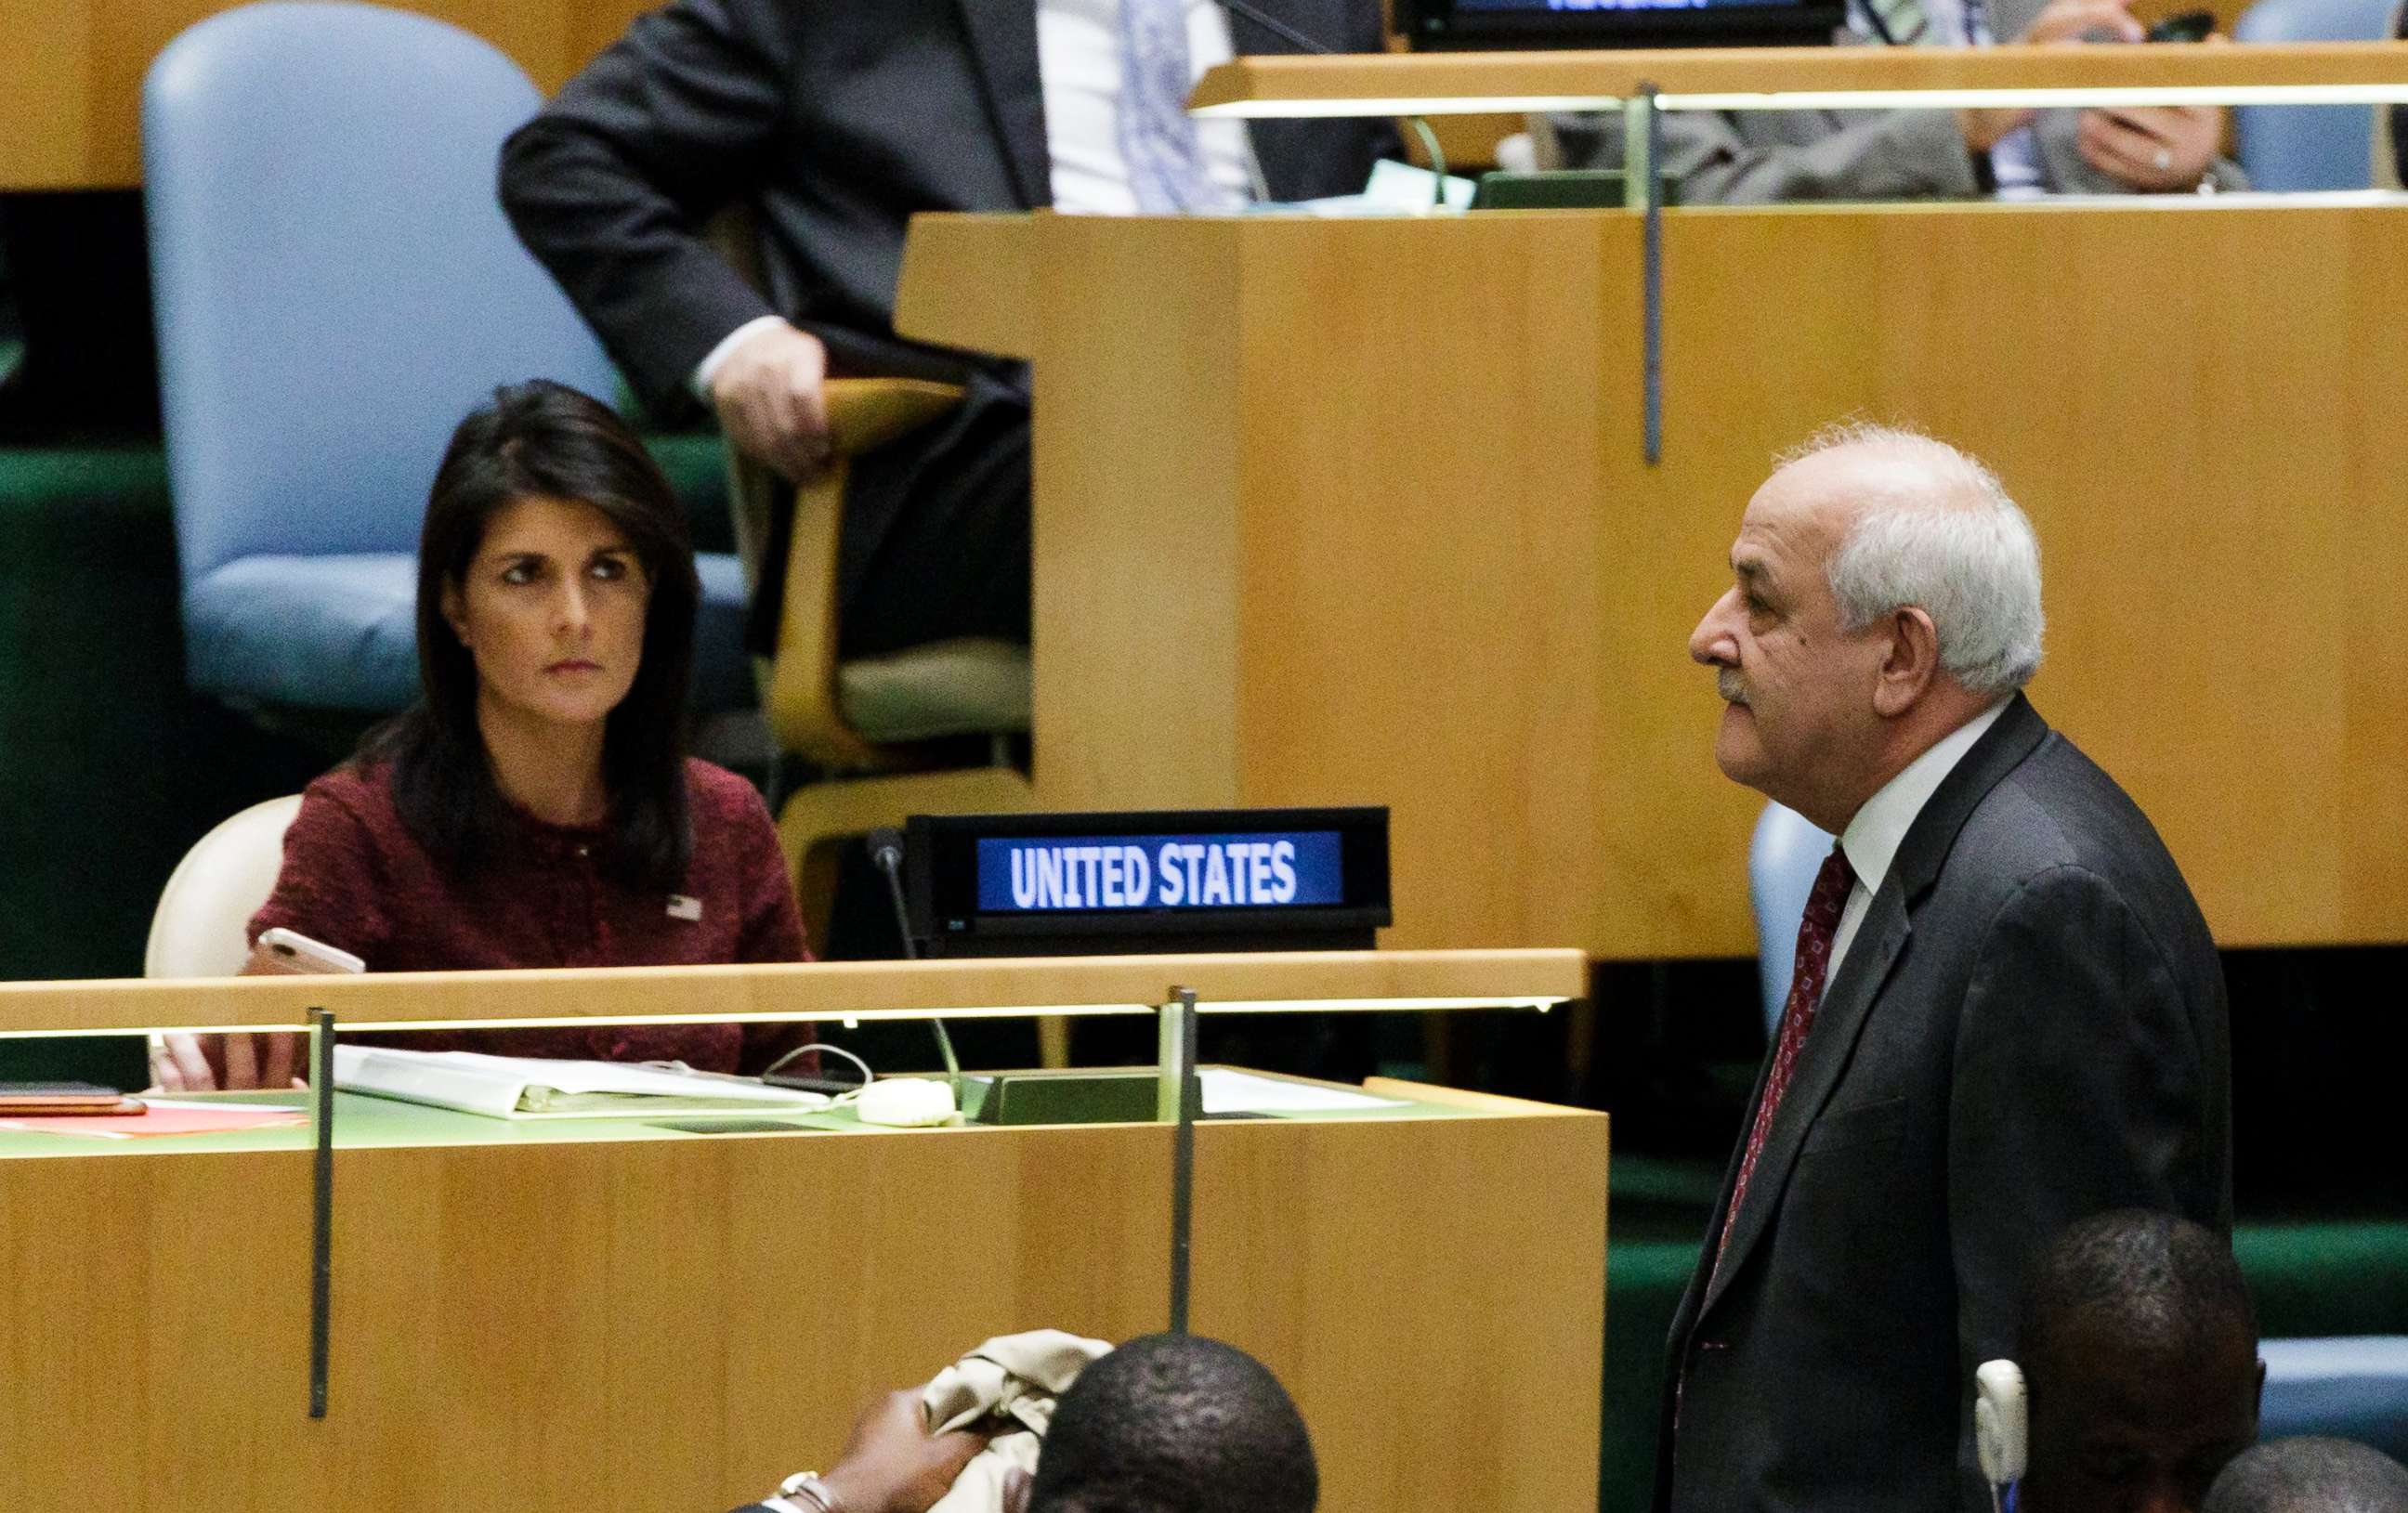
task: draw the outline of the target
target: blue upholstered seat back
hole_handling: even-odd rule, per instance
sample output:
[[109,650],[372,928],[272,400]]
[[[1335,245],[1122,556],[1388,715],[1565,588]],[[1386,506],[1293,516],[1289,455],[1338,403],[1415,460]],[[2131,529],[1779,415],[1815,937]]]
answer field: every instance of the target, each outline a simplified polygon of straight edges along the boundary
[[[2255,188],[2286,192],[2363,189],[2372,183],[2372,148],[2377,110],[2366,106],[2260,106],[2239,107],[2234,114],[2239,160]],[[2250,42],[2373,41],[2386,36],[2395,0],[2260,0],[2243,14],[2235,28],[2236,40]]]
[[1790,986],[1799,927],[1816,876],[1835,839],[1796,812],[1775,803],[1767,805],[1753,834],[1750,856],[1750,889],[1752,908],[1758,937],[1760,993],[1769,1035],[1776,1026]]
[[[539,106],[537,89],[509,59],[466,31],[419,16],[366,5],[276,0],[210,17],[183,33],[155,59],[144,85],[144,147],[166,442],[194,683],[222,696],[386,708],[413,692],[409,564],[430,483],[449,432],[497,384],[543,376],[609,397],[616,381],[602,350],[551,279],[516,241],[494,201],[494,165],[502,138]],[[392,554],[377,604],[325,604],[342,584],[311,569],[314,558],[344,556],[353,577]],[[207,587],[229,564],[271,557],[276,571],[251,575],[241,598]],[[348,645],[317,646],[309,630],[332,613],[351,622]],[[318,606],[289,614],[274,602],[280,584]],[[362,658],[362,626],[372,628],[380,654]],[[352,662],[372,686],[349,687]]]

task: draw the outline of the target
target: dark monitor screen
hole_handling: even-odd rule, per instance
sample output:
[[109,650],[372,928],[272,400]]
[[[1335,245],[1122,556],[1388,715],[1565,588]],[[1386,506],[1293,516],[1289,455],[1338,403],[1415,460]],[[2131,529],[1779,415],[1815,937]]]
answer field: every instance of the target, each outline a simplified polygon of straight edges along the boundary
[[1846,18],[1845,0],[1397,0],[1398,23],[1414,47],[1424,49],[1662,48],[1727,45],[1827,45]]
[[1035,950],[1250,949],[1372,944],[1372,931],[1390,922],[1386,810],[1378,808],[914,817],[904,835],[913,934],[939,954],[996,954]]

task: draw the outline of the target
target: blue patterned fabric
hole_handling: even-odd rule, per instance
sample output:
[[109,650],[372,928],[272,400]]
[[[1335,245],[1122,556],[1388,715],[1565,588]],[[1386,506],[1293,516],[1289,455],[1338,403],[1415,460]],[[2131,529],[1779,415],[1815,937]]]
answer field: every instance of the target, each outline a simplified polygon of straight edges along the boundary
[[1210,177],[1194,120],[1187,114],[1185,103],[1194,76],[1186,26],[1186,0],[1121,0],[1119,11],[1122,77],[1118,113],[1118,137],[1141,214],[1226,211],[1239,207],[1240,198]]

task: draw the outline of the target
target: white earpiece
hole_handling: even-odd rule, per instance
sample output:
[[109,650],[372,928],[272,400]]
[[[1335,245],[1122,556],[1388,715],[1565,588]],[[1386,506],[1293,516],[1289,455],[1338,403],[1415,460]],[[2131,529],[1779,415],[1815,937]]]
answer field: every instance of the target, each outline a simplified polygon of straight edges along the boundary
[[1983,1363],[1976,1370],[1977,1398],[1973,1407],[1977,1455],[1985,1478],[1996,1488],[2015,1482],[2024,1476],[2027,1459],[2027,1417],[2024,1377],[2015,1362],[2000,1359]]

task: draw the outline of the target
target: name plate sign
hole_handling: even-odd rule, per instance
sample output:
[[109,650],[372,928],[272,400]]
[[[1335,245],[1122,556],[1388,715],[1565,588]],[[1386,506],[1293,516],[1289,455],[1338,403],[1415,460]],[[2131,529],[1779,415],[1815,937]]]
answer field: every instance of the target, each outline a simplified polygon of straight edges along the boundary
[[1378,927],[1389,923],[1387,812],[1383,808],[946,817],[914,817],[905,830],[912,931],[933,951],[953,954],[1240,949],[1369,947]]
[[1340,834],[1335,830],[1231,835],[1151,835],[1095,840],[987,838],[976,843],[981,911],[1177,909],[1342,905],[1345,901]]

